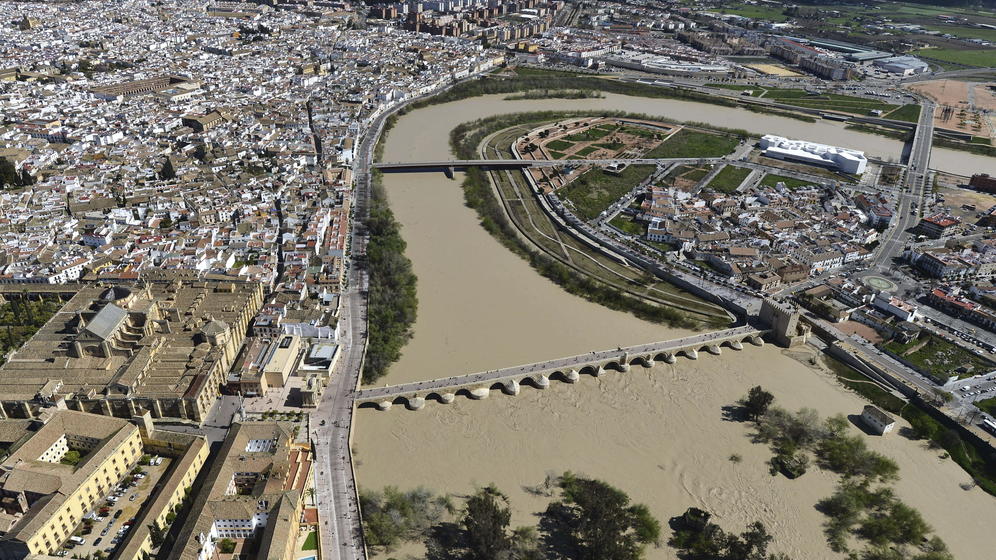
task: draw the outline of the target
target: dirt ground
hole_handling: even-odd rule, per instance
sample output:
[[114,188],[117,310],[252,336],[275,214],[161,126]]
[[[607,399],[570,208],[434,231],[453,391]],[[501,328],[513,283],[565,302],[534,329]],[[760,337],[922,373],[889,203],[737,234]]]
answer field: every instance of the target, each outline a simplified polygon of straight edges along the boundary
[[770,64],[747,64],[746,66],[767,75],[772,75],[782,77],[796,77],[803,75],[783,66]]
[[848,320],[838,324],[836,328],[847,334],[857,334],[869,341],[876,344],[883,341],[882,337],[872,327],[856,321],[852,321]]
[[[978,219],[977,213],[984,211],[996,204],[996,196],[978,192],[962,188],[943,188],[938,191],[944,198],[944,205],[950,209],[950,213],[960,219],[973,223]],[[974,207],[974,211],[963,207],[964,206]]]
[[[945,79],[913,83],[906,87],[935,100],[940,106],[935,113],[935,126],[967,132],[977,136],[996,137],[996,123],[994,119],[996,112],[996,92],[991,88],[996,86],[996,82],[979,83]],[[951,108],[945,112],[944,107]]]

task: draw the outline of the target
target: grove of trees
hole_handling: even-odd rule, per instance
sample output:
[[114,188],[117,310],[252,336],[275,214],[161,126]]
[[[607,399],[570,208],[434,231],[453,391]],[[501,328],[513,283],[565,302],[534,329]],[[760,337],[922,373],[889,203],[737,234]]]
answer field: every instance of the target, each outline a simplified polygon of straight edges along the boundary
[[752,403],[765,403],[765,410],[758,415],[748,414],[755,422],[753,435],[756,442],[769,444],[775,454],[771,462],[773,475],[781,472],[792,478],[803,475],[812,455],[818,467],[840,475],[840,482],[834,494],[818,503],[816,507],[828,517],[824,527],[828,543],[835,552],[850,552],[851,543],[862,542],[866,545],[861,551],[852,553],[852,557],[862,560],[885,560],[895,558],[918,560],[952,560],[942,540],[931,534],[932,530],[918,511],[905,504],[896,497],[891,484],[899,479],[899,467],[893,460],[868,448],[864,436],[848,434],[850,421],[841,414],[821,420],[816,410],[803,408],[794,413],[772,405],[774,398],[761,397],[767,391],[755,386],[739,404],[746,409]]
[[583,560],[639,560],[647,544],[660,545],[660,525],[645,505],[632,503],[628,495],[602,481],[569,473],[556,477],[556,494],[541,518],[538,526],[512,527],[508,497],[493,485],[479,489],[467,498],[463,508],[456,508],[448,497],[438,497],[423,489],[404,492],[389,486],[381,492],[360,491],[360,501],[367,544],[376,550],[390,551],[405,541],[421,541],[425,543],[427,560],[538,560],[555,557]]
[[411,262],[405,255],[406,243],[400,234],[400,227],[386,202],[379,180],[375,180],[370,213],[365,225],[369,233],[366,260],[369,278],[368,305],[368,347],[362,374],[364,382],[369,383],[375,381],[387,373],[389,366],[399,358],[403,347],[411,336],[411,326],[415,321],[418,303],[416,290],[417,278],[413,271]]

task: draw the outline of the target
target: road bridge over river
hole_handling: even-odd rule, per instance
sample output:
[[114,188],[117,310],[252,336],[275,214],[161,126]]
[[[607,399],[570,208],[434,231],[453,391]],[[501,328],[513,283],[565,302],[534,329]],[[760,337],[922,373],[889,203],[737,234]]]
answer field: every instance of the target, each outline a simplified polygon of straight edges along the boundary
[[559,167],[599,166],[606,167],[614,165],[655,165],[720,163],[724,158],[712,157],[705,158],[667,158],[601,159],[540,160],[510,159],[454,160],[440,161],[414,162],[389,162],[375,163],[371,166],[383,172],[420,172],[466,170],[471,167],[476,167],[487,170],[500,169],[522,169],[534,167],[552,168]]
[[359,391],[354,401],[360,406],[375,406],[381,410],[388,410],[395,404],[404,403],[410,410],[419,410],[429,398],[445,404],[453,402],[457,394],[465,394],[473,399],[487,398],[492,388],[499,388],[507,394],[516,395],[523,383],[542,389],[548,388],[551,379],[560,379],[568,383],[575,383],[583,373],[598,376],[608,369],[627,371],[634,362],[651,368],[657,360],[673,364],[679,354],[694,360],[703,352],[718,355],[724,345],[735,350],[742,350],[745,342],[759,346],[764,344],[762,336],[771,330],[751,326],[741,326],[725,330],[694,335],[677,339],[595,352],[471,374]]

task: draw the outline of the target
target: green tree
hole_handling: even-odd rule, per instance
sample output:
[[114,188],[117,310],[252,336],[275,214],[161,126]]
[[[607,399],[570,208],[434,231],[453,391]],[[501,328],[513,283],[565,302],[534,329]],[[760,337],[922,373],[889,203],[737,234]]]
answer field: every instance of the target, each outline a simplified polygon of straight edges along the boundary
[[4,158],[0,158],[0,188],[20,186],[23,184],[22,180],[23,176],[18,173],[13,163]]
[[227,538],[222,538],[218,543],[218,548],[220,552],[226,554],[230,554],[234,552],[236,547],[236,544],[234,540]]
[[729,539],[727,546],[728,548],[725,556],[727,560],[766,560],[767,556],[766,551],[773,538],[767,531],[763,524],[759,521],[755,521],[737,538]]
[[81,456],[79,452],[75,450],[68,450],[64,455],[60,462],[63,464],[75,466],[80,462]]
[[511,547],[508,531],[511,516],[506,497],[492,485],[480,490],[468,499],[466,510],[462,523],[465,529],[468,548],[468,558],[475,560],[492,560],[509,551]]
[[644,545],[658,542],[660,538],[660,525],[645,506],[630,504],[630,498],[623,492],[601,481],[565,473],[561,478],[562,502],[558,505],[563,506],[571,532],[566,536],[571,540],[580,560],[634,560],[641,557]]
[[750,419],[756,421],[765,414],[774,400],[774,396],[770,392],[766,391],[760,386],[755,386],[750,389],[746,397],[740,401]]

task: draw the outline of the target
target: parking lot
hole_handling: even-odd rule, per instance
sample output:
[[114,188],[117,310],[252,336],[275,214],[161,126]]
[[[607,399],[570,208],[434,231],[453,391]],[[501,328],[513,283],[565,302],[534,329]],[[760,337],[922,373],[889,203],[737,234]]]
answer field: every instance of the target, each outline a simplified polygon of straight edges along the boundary
[[[99,551],[109,555],[126,536],[128,529],[142,507],[150,496],[156,484],[168,468],[171,459],[159,456],[159,465],[138,465],[142,472],[133,476],[127,476],[117,485],[112,487],[108,495],[96,505],[93,512],[81,523],[76,532],[84,542],[78,545],[68,540],[56,555],[61,556],[76,556],[85,558]],[[88,533],[85,526],[91,523]],[[155,455],[149,455],[150,459],[155,459]]]

